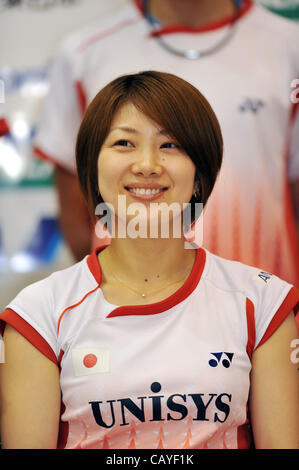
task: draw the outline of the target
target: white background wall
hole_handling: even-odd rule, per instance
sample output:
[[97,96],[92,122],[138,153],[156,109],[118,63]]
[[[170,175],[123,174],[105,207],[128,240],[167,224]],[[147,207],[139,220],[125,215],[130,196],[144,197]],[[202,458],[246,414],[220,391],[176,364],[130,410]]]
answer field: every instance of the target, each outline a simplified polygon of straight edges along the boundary
[[[60,0],[56,0],[56,5],[45,9],[34,9],[24,5],[7,9],[0,8],[0,70],[7,67],[18,70],[24,70],[32,68],[44,68],[52,57],[61,41],[66,34],[116,10],[122,4],[131,0],[77,0],[71,5],[65,4]],[[57,203],[56,196],[53,186],[43,187],[0,189],[0,225],[2,241],[7,259],[6,264],[0,264],[0,312],[8,304],[23,287],[46,276],[55,270],[63,268],[73,263],[73,258],[65,245],[61,246],[53,264],[30,272],[16,272],[9,263],[15,253],[23,247],[31,233],[33,233],[39,220],[42,216],[57,216]],[[28,103],[23,100],[17,93],[13,96],[8,96],[5,104],[0,104],[0,117],[4,113],[8,118],[19,109],[24,111]],[[33,103],[34,119],[38,121],[39,113],[43,105],[43,98],[37,103]]]
[[28,66],[39,66],[43,65],[56,49],[57,45],[63,38],[65,34],[92,21],[117,9],[120,5],[130,0],[76,0],[71,5],[65,4],[60,0],[56,0],[56,6],[45,9],[34,9],[24,5],[8,9],[0,10],[0,67],[9,66],[20,68]]

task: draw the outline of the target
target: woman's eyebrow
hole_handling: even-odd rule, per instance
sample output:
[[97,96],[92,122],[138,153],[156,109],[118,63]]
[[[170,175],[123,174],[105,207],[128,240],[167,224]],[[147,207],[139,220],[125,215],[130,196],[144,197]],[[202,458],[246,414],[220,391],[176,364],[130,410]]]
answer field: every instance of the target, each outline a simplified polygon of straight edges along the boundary
[[[112,128],[110,132],[112,133],[113,132],[119,130],[127,132],[133,134],[139,134],[140,132],[136,129],[129,126],[119,126]],[[169,131],[168,133],[165,129],[158,129],[156,133],[157,134],[159,134],[167,136],[169,135]]]
[[133,134],[139,133],[136,129],[128,126],[119,126],[112,128],[111,131],[112,132],[119,130],[124,131],[130,133],[135,133]]

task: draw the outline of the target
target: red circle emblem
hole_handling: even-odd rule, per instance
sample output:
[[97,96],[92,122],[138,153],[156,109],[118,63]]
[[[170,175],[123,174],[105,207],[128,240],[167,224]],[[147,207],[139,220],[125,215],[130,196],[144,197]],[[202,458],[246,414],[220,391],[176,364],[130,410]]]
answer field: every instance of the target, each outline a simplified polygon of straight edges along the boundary
[[94,367],[96,364],[98,360],[96,355],[91,353],[90,353],[86,355],[85,356],[83,359],[83,363],[85,367],[90,368]]

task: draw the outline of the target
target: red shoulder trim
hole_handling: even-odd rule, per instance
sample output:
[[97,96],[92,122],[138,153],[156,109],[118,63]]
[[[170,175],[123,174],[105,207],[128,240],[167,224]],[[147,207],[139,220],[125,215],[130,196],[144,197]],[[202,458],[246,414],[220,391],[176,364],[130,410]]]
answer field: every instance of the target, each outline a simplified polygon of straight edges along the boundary
[[299,303],[299,289],[292,287],[289,292],[269,324],[267,329],[263,337],[257,346],[256,349],[267,341],[273,334],[292,311],[295,310]]
[[13,310],[8,308],[2,312],[0,316],[0,327],[2,334],[5,328],[5,324],[9,324],[16,330],[25,338],[44,355],[49,359],[56,364],[58,364],[57,358],[53,350],[47,342],[35,329]]

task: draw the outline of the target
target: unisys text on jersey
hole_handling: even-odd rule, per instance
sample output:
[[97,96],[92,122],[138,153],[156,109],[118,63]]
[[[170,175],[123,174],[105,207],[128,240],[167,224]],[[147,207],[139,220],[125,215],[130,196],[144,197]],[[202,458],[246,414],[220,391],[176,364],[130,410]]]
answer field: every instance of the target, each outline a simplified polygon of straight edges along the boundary
[[[110,428],[116,425],[125,426],[131,424],[127,421],[126,410],[141,422],[145,422],[147,419],[145,411],[145,403],[151,407],[151,419],[148,421],[177,421],[185,419],[190,411],[188,405],[188,401],[192,403],[196,406],[196,413],[192,417],[194,421],[211,421],[207,416],[208,409],[215,408],[212,421],[223,423],[227,420],[230,412],[230,404],[232,399],[232,395],[227,393],[215,394],[217,393],[197,393],[185,394],[177,393],[169,396],[161,395],[146,396],[136,397],[135,402],[130,398],[122,398],[114,400],[100,401],[93,401],[89,402],[96,422],[99,426],[106,428]],[[104,421],[102,414],[102,410],[109,403],[111,419]],[[161,390],[161,385],[158,381],[151,384],[151,391],[158,394]],[[121,418],[118,423],[116,416]]]

